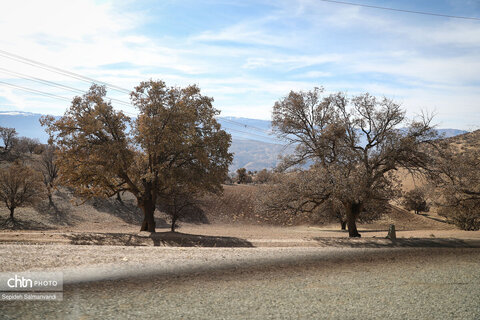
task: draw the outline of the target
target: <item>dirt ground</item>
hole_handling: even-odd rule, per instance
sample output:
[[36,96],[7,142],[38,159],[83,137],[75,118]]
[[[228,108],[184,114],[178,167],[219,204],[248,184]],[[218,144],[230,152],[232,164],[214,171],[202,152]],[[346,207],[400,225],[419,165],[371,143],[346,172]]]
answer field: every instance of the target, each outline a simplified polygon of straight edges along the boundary
[[[33,208],[20,208],[16,210],[17,225],[0,227],[0,243],[23,244],[46,244],[50,243],[84,245],[162,246],[251,247],[327,246],[334,242],[338,246],[343,240],[345,246],[350,246],[352,242],[348,242],[348,232],[340,230],[340,224],[320,225],[277,226],[253,221],[236,221],[224,222],[224,217],[218,221],[215,216],[206,214],[203,222],[193,223],[179,222],[176,233],[171,233],[168,218],[156,211],[157,233],[153,235],[139,231],[142,217],[132,198],[124,197],[122,204],[114,199],[89,201],[80,205],[75,205],[75,198],[66,190],[58,190],[54,196],[55,206],[51,208],[46,201]],[[354,243],[360,243],[367,241],[386,244],[385,239],[390,225],[395,224],[398,239],[427,239],[439,241],[441,239],[480,240],[480,231],[463,231],[446,222],[434,212],[418,215],[393,206],[391,212],[372,224],[358,224],[362,239]],[[5,209],[0,209],[0,221],[9,215]],[[226,190],[238,190],[240,188],[232,187]]]
[[[174,319],[184,318],[207,319],[215,318],[232,319],[303,318],[351,318],[351,310],[365,318],[397,319],[414,318],[477,319],[480,313],[478,306],[480,282],[478,271],[480,264],[480,231],[460,231],[433,213],[418,215],[396,208],[374,224],[360,224],[358,228],[363,238],[349,239],[348,232],[340,230],[340,225],[303,225],[286,227],[236,221],[231,223],[219,222],[211,218],[205,223],[179,223],[178,232],[172,233],[165,217],[157,214],[157,233],[139,232],[141,216],[131,202],[118,203],[113,199],[102,202],[88,202],[77,207],[69,203],[69,193],[56,194],[57,206],[51,209],[44,203],[34,210],[30,208],[19,209],[16,214],[18,223],[14,228],[3,227],[0,231],[0,272],[41,271],[61,271],[64,281],[63,302],[48,302],[0,301],[0,316],[6,319],[127,319],[140,317]],[[390,224],[397,228],[397,241],[385,239]],[[7,212],[0,211],[0,219],[7,216]]]

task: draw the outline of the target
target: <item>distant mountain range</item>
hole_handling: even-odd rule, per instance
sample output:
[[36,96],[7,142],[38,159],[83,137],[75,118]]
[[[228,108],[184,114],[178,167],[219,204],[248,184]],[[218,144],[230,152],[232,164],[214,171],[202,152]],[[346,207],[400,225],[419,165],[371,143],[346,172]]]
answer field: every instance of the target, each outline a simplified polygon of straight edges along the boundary
[[[231,117],[219,117],[218,120],[224,129],[232,135],[232,145],[230,150],[234,153],[234,160],[229,171],[234,171],[239,168],[244,167],[248,170],[260,170],[264,168],[271,168],[275,167],[278,161],[278,155],[287,154],[292,151],[292,147],[285,147],[283,143],[271,134],[271,122],[267,120]],[[0,126],[5,127],[11,127],[15,128],[19,135],[32,138],[37,138],[43,143],[47,142],[48,136],[39,122],[41,114],[18,111],[0,111]],[[467,133],[467,131],[455,129],[438,129],[439,133],[447,138]]]

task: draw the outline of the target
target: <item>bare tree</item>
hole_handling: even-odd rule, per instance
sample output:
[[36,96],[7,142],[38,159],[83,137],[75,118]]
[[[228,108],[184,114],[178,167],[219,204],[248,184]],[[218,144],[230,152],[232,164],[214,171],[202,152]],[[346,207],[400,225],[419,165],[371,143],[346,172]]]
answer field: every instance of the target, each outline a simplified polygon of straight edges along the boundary
[[11,150],[13,147],[17,134],[16,130],[14,128],[0,127],[0,138],[2,139],[4,147],[3,148],[3,152],[4,154],[8,154]]
[[0,169],[0,201],[2,201],[10,211],[10,219],[14,221],[14,212],[16,208],[33,204],[40,200],[43,193],[43,187],[39,175],[32,169],[18,161],[8,167]]
[[27,152],[31,154],[35,152],[36,148],[37,150],[41,144],[39,140],[26,137],[21,137],[16,140],[16,148],[19,148],[19,151],[23,152]]
[[185,192],[183,189],[177,188],[172,188],[169,190],[164,192],[160,195],[158,199],[159,203],[159,208],[167,214],[171,219],[171,231],[174,232],[177,226],[176,224],[178,220],[183,218],[190,213],[189,209],[195,208],[198,202],[193,194],[189,192]]
[[480,152],[477,150],[468,150],[459,151],[446,143],[442,143],[436,158],[435,169],[436,169],[430,177],[443,196],[437,199],[436,204],[440,206],[439,214],[443,216],[463,230],[480,230]]
[[54,206],[53,199],[53,192],[56,186],[56,181],[58,177],[58,173],[59,169],[55,162],[55,147],[49,145],[42,154],[40,160],[38,161],[38,165],[41,173],[43,177],[43,182],[46,188],[50,206]]
[[256,174],[254,178],[255,183],[256,183],[262,184],[270,182],[273,178],[273,173],[267,170],[268,169],[263,169],[256,173]]
[[[431,125],[431,117],[424,116],[420,120],[407,123],[404,112],[399,105],[386,98],[378,99],[366,93],[349,99],[343,92],[322,97],[323,88],[317,88],[309,92],[292,92],[286,97],[275,103],[272,116],[274,129],[281,138],[296,146],[294,154],[284,159],[283,164],[284,169],[311,161],[315,169],[309,176],[319,176],[317,186],[312,188],[317,200],[312,204],[320,206],[332,197],[343,204],[350,237],[360,237],[355,223],[368,204],[374,201],[385,201],[393,197],[397,192],[397,184],[392,173],[402,167],[412,171],[427,167],[430,160],[429,155],[421,149],[422,144],[429,142],[437,136]],[[298,196],[301,205],[304,198],[303,191],[299,190]]]

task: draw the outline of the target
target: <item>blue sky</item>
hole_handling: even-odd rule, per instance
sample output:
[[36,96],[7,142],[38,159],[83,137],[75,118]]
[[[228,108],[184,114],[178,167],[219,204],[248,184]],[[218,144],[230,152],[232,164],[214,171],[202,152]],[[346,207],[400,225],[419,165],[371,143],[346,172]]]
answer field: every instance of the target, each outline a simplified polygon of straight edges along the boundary
[[[324,86],[327,92],[345,91],[351,94],[366,92],[379,96],[386,96],[400,102],[411,118],[423,110],[437,113],[435,120],[439,126],[471,130],[480,128],[480,21],[455,19],[403,13],[344,5],[315,0],[291,1],[88,1],[19,1],[0,3],[0,49],[15,54],[130,89],[144,79],[161,79],[172,85],[198,84],[204,93],[215,98],[215,106],[222,111],[222,115],[269,119],[274,102],[288,94],[289,90],[309,90],[316,86]],[[21,79],[10,71],[60,83],[83,90],[88,89],[88,84],[0,56],[0,81],[50,93],[70,99],[77,93]],[[357,3],[452,15],[480,17],[480,0],[377,1],[369,0],[350,0]],[[68,101],[39,96],[0,83],[0,110],[20,110],[41,113],[62,114],[69,105]],[[129,101],[128,94],[110,91],[108,96],[123,101]],[[134,108],[113,102],[116,107],[135,114]]]

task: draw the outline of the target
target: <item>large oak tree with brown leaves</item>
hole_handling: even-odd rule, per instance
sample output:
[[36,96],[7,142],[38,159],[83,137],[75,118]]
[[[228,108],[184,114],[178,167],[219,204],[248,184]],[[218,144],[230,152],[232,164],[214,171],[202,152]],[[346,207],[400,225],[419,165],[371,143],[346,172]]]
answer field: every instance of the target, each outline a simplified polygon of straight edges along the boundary
[[132,119],[120,111],[116,111],[105,98],[106,88],[94,84],[84,96],[74,98],[70,107],[60,119],[55,121],[52,117],[45,117],[40,121],[46,126],[52,142],[57,145],[57,162],[61,184],[71,187],[82,197],[109,197],[123,191],[129,191],[136,197],[138,206],[143,212],[144,216],[141,231],[155,232],[154,213],[159,196],[172,189],[172,184],[177,185],[188,182],[198,190],[219,191],[232,159],[232,154],[228,152],[232,137],[223,130],[214,117],[219,113],[212,105],[213,99],[202,95],[198,86],[189,86],[185,88],[169,87],[162,81],[150,81],[140,83],[131,94],[132,104],[138,108],[139,112],[137,119]]

